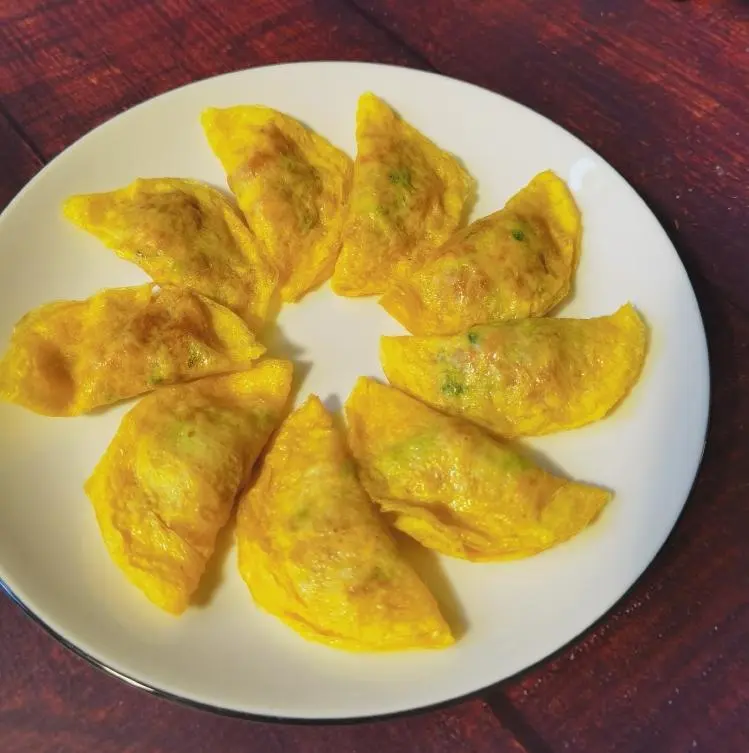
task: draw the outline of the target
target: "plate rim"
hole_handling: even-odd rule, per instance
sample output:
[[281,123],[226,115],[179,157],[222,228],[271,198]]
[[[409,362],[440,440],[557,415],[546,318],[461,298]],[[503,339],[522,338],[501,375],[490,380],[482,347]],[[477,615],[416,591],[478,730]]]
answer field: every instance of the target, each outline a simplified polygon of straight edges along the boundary
[[475,698],[498,685],[509,681],[547,661],[591,631],[623,600],[640,581],[670,538],[689,501],[704,459],[712,413],[712,387],[710,351],[700,304],[686,268],[675,246],[658,217],[638,191],[605,157],[575,134],[545,115],[503,93],[437,71],[377,62],[326,59],[313,61],[295,61],[245,67],[194,80],[153,95],[122,111],[111,116],[84,133],[46,162],[22,187],[0,213],[0,224],[13,209],[58,160],[79,148],[88,137],[124,115],[145,107],[159,98],[213,81],[259,70],[342,66],[397,71],[444,80],[502,99],[540,119],[595,156],[620,179],[622,187],[627,189],[645,211],[653,218],[662,238],[670,248],[691,294],[690,303],[696,313],[701,345],[699,349],[700,365],[706,389],[699,407],[703,408],[700,424],[702,438],[699,456],[688,484],[687,494],[664,532],[624,591],[612,599],[598,616],[574,635],[557,644],[536,660],[510,675],[463,694],[451,695],[443,700],[389,712],[338,716],[288,716],[242,710],[199,701],[186,695],[177,694],[136,678],[88,652],[60,633],[29,607],[0,575],[0,588],[23,613],[60,644],[98,670],[132,687],[174,703],[221,716],[275,724],[306,726],[319,724],[344,725],[389,720],[437,710]]

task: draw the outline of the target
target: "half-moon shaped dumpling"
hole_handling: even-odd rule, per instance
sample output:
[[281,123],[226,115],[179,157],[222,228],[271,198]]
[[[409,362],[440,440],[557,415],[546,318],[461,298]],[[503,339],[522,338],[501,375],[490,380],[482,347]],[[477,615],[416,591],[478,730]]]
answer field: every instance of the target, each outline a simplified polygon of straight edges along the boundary
[[196,291],[226,306],[242,317],[257,331],[265,321],[278,278],[277,270],[266,258],[244,223],[238,210],[217,190],[196,180],[165,179],[138,179],[128,186],[111,192],[72,196],[64,203],[63,212],[71,222],[94,235],[121,257],[136,264],[158,283],[173,284]]
[[202,115],[202,124],[211,148],[221,162],[233,191],[252,231],[265,244],[266,252],[280,271],[281,296],[284,301],[295,301],[328,278],[332,272],[340,246],[342,215],[350,187],[351,159],[344,153],[288,115],[263,106],[236,106],[224,109],[208,108]]
[[242,320],[226,308],[196,293],[166,285],[162,287],[146,284],[141,286],[104,290],[85,300],[56,302],[44,305],[26,314],[16,325],[9,347],[0,364],[0,398],[45,415],[58,416],[76,415],[150,391],[158,387],[221,373],[245,369],[265,351]]
[[427,547],[451,556],[480,561],[530,556],[572,537],[592,522],[611,497],[609,491],[553,476],[468,422],[439,413],[398,390],[361,377],[346,403],[351,448],[360,470],[360,479],[373,500],[392,517],[395,526]]
[[441,647],[454,641],[431,593],[398,551],[379,514],[360,485],[343,439],[319,399],[313,396],[285,421],[269,448],[256,482],[240,503],[237,522],[239,568],[256,602],[306,638],[337,647],[355,650],[378,650]]
[[473,327],[467,333],[438,337],[382,337],[381,358],[385,373],[392,384],[444,412],[469,419],[502,436],[537,435],[574,428],[602,419],[624,398],[639,377],[646,353],[647,333],[644,323],[632,305],[628,304],[612,315],[589,319],[535,318]]
[[581,229],[580,213],[565,183],[552,172],[547,171],[538,175],[499,211],[476,221],[456,234],[429,260],[407,279],[399,280],[381,299],[380,304],[412,333],[421,335],[457,333],[477,324],[543,315],[568,295],[577,261]]
[[268,360],[249,371],[210,378],[158,391],[144,398],[125,416],[115,436],[86,485],[108,553],[130,581],[156,605],[173,614],[184,612],[214,549],[217,534],[229,519],[236,497],[264,445],[282,417],[291,385],[292,366],[289,362]]
[[332,280],[333,290],[340,295],[361,296],[385,293],[397,275],[405,274],[420,264],[450,237],[466,218],[475,193],[475,182],[452,154],[442,150],[394,112],[387,104],[371,93],[365,93],[359,100],[357,115],[357,154],[350,203],[344,227],[341,251]]

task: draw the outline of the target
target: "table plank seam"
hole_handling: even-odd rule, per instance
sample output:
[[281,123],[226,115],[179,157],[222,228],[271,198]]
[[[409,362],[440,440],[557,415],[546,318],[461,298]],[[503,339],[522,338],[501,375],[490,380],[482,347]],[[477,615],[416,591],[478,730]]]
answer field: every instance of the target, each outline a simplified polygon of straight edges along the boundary
[[412,45],[392,28],[382,21],[375,15],[364,8],[359,4],[358,0],[342,0],[343,4],[347,5],[352,9],[367,23],[384,34],[395,43],[409,53],[428,70],[434,72],[439,72],[436,67],[425,54]]
[[48,160],[44,155],[41,150],[33,140],[26,132],[18,121],[14,117],[5,105],[0,99],[0,116],[6,121],[8,125],[18,138],[26,145],[33,155],[40,163],[42,167],[47,164]]
[[486,705],[492,712],[503,727],[520,743],[522,747],[530,753],[556,753],[550,745],[526,719],[522,713],[503,692],[500,691],[492,695],[492,701],[485,700]]

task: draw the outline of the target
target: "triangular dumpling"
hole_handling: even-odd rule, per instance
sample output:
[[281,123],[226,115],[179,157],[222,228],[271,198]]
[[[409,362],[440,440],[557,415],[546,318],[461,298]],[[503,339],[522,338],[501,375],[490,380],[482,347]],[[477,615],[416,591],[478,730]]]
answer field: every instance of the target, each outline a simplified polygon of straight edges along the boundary
[[543,315],[567,296],[570,289],[579,251],[581,228],[580,213],[565,183],[552,172],[546,171],[538,175],[499,211],[478,220],[456,234],[429,260],[406,279],[398,281],[380,300],[381,305],[413,334],[426,335],[454,334],[477,324]]
[[579,427],[604,418],[624,397],[639,378],[646,352],[647,340],[646,327],[634,307],[628,304],[612,315],[589,319],[537,318],[472,327],[467,333],[440,337],[382,337],[381,358],[384,371],[391,383],[441,411],[469,419],[502,436],[537,435]]
[[347,155],[288,115],[263,106],[236,106],[224,109],[210,108],[204,111],[201,121],[211,148],[221,162],[233,191],[252,231],[264,244],[267,253],[280,271],[281,296],[284,301],[296,301],[331,275],[339,249],[342,216],[350,185],[351,161]]
[[77,415],[163,386],[230,371],[245,369],[265,351],[242,320],[226,308],[193,292],[166,285],[162,287],[147,284],[142,286],[104,290],[85,300],[56,302],[44,305],[26,314],[15,327],[8,350],[0,363],[0,398],[45,415],[60,416]]
[[395,526],[427,547],[452,556],[477,561],[523,557],[542,551],[577,534],[595,519],[612,495],[606,490],[560,478],[545,471],[468,422],[439,413],[398,390],[361,377],[346,404],[351,449],[359,466],[361,481],[373,500],[393,519]]
[[137,179],[127,187],[110,192],[72,196],[65,201],[62,211],[71,222],[94,235],[119,256],[138,265],[156,282],[176,285],[196,291],[226,306],[245,319],[257,332],[265,321],[278,278],[277,270],[266,258],[244,223],[237,209],[217,190],[197,181],[178,179]]
[[100,529],[110,555],[129,580],[155,604],[169,612],[179,615],[187,606],[214,549],[217,534],[229,518],[236,496],[261,450],[283,415],[291,384],[292,367],[289,362],[268,360],[249,371],[204,380],[159,391],[143,399],[124,417],[115,437],[84,487],[94,507]]
[[240,504],[237,521],[240,571],[257,603],[307,638],[341,648],[360,650],[380,650],[446,646],[453,642],[449,628],[441,616],[435,600],[408,563],[400,556],[378,513],[359,484],[343,438],[318,398],[313,396],[284,422],[264,459],[259,476]]
[[360,97],[357,113],[357,154],[349,208],[344,226],[341,251],[332,280],[333,290],[340,295],[360,296],[384,293],[392,284],[396,276],[406,274],[422,263],[457,230],[466,218],[475,193],[475,182],[453,155],[442,150],[394,112],[387,104],[370,92]]

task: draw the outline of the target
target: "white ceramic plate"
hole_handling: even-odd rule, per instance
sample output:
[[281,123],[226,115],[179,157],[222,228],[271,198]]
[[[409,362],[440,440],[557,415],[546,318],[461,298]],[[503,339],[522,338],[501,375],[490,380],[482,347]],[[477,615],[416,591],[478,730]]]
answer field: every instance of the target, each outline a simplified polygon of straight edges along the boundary
[[[142,282],[143,274],[61,219],[59,205],[68,194],[114,189],[137,177],[185,176],[225,186],[223,173],[206,144],[197,118],[204,107],[260,102],[295,115],[353,155],[356,101],[365,89],[381,95],[441,146],[459,155],[480,184],[476,217],[494,210],[536,173],[549,167],[568,181],[583,212],[585,232],[575,294],[560,314],[580,316],[607,315],[629,299],[641,310],[652,328],[652,345],[641,382],[614,416],[590,427],[537,440],[530,443],[572,477],[611,487],[617,494],[598,522],[572,541],[531,559],[502,564],[476,565],[444,558],[426,574],[451,615],[459,615],[467,629],[455,648],[436,652],[349,654],[309,643],[255,607],[237,572],[231,542],[223,547],[210,575],[205,604],[176,619],[162,613],[130,586],[108,558],[82,485],[111,438],[127,405],[93,417],[49,420],[12,406],[0,406],[0,578],[28,609],[70,645],[122,677],[172,696],[228,711],[276,717],[314,719],[365,717],[415,709],[470,693],[516,673],[553,652],[587,628],[623,595],[660,549],[685,503],[704,447],[710,382],[704,331],[694,295],[674,248],[650,211],[626,182],[600,157],[564,130],[520,105],[474,86],[423,72],[365,64],[311,63],[247,70],[199,82],[144,103],[92,131],[47,166],[10,205],[0,219],[0,345],[4,346],[15,321],[32,307],[53,299],[86,297],[101,288]],[[371,300],[345,300],[323,289],[282,310],[278,326],[299,360],[310,364],[299,398],[314,390],[335,407],[344,401],[358,374],[381,375],[377,355],[378,335],[403,331]]]

